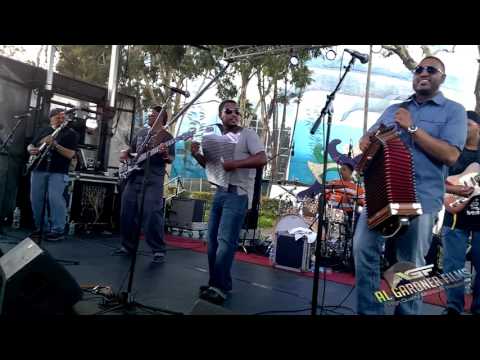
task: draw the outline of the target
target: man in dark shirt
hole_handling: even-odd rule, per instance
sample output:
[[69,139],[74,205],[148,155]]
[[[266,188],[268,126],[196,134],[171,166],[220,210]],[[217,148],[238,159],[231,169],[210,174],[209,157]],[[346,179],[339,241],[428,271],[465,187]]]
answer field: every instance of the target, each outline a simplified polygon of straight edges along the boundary
[[[33,169],[31,176],[31,201],[36,229],[31,235],[32,240],[38,241],[42,233],[46,233],[46,241],[58,241],[63,240],[66,221],[67,210],[64,192],[69,180],[68,175],[68,170],[71,159],[74,157],[78,142],[78,134],[73,129],[65,127],[59,132],[55,138],[51,135],[65,120],[65,114],[63,109],[55,108],[49,113],[50,126],[46,128],[42,128],[38,131],[31,144],[28,145],[27,150],[32,155],[39,155],[40,147],[43,143],[51,146],[44,158]],[[46,222],[41,227],[42,215],[44,213]],[[39,230],[43,228],[43,232]]]
[[[477,273],[480,269],[480,196],[474,196],[468,203],[463,210],[456,214],[452,214],[446,211],[442,230],[444,251],[443,270],[447,273],[464,268],[469,236],[471,238],[471,246],[472,262],[477,274],[475,278],[473,289],[473,299],[471,307],[472,314],[480,315],[480,277]],[[467,111],[468,125],[468,132],[465,147],[458,160],[449,170],[449,176],[461,174],[472,163],[480,163],[479,141],[480,137],[480,115],[472,111]],[[465,285],[447,289],[447,315],[458,315],[464,311],[464,303]],[[446,193],[467,197],[473,193],[474,189],[470,184],[453,185],[446,182]]]
[[[159,146],[161,150],[150,158],[149,175],[145,188],[142,224],[146,242],[153,251],[153,263],[162,263],[165,258],[165,252],[163,212],[163,187],[166,163],[173,163],[175,155],[174,143],[167,148],[164,143],[174,138],[163,127],[167,121],[167,112],[161,112],[162,107],[154,106],[149,117],[149,125],[152,129],[153,136],[147,149],[152,149]],[[144,162],[140,166],[142,170],[133,173],[127,180],[122,194],[121,209],[121,247],[113,253],[117,255],[131,255],[137,246],[135,237],[139,224],[139,209],[141,197],[142,184],[144,180]],[[136,134],[129,148],[121,152],[120,161],[128,160],[129,154],[138,152],[145,153],[141,148],[148,133],[149,128],[143,128]]]

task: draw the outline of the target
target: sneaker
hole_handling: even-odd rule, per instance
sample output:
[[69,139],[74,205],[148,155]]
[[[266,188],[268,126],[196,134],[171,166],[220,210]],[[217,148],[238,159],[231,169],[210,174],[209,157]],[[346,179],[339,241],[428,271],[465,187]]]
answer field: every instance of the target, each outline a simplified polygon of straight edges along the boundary
[[114,250],[111,254],[112,255],[125,256],[129,256],[132,254],[123,246],[119,248]]
[[153,254],[153,258],[152,262],[155,263],[161,263],[165,262],[165,253],[158,252]]
[[61,241],[65,239],[64,235],[59,233],[48,233],[44,241],[57,242]]
[[36,230],[34,231],[30,234],[29,234],[28,238],[29,237],[34,241],[38,241],[40,239],[41,235],[41,234],[40,230]]
[[209,289],[210,286],[208,285],[203,285],[199,287],[199,292],[201,293]]
[[227,297],[222,291],[214,287],[209,287],[208,289],[200,294],[200,298],[207,301],[217,305],[222,305],[225,301]]

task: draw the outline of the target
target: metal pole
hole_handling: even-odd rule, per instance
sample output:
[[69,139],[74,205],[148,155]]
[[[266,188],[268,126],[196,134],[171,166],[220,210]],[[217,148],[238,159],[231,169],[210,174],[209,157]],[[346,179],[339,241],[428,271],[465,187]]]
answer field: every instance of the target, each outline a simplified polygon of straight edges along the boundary
[[107,102],[110,108],[115,108],[116,95],[118,75],[119,58],[120,52],[120,45],[112,45],[109,74],[108,87]]
[[370,80],[371,76],[372,58],[372,53],[373,45],[370,45],[369,56],[370,62],[369,60],[368,67],[367,75],[366,88],[365,95],[364,116],[363,133],[364,135],[367,131],[368,111],[369,100]]
[[50,45],[48,46],[49,56],[49,61],[47,73],[47,77],[46,81],[45,90],[50,91],[52,91],[53,78],[54,68],[54,64],[55,54],[56,50],[54,45]]

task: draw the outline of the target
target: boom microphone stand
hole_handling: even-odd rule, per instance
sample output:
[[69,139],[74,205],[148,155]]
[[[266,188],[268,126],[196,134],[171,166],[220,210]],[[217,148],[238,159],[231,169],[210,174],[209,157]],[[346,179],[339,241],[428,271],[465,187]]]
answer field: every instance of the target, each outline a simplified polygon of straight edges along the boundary
[[[327,147],[329,143],[332,120],[333,108],[332,104],[335,98],[335,96],[341,85],[345,77],[350,70],[356,58],[352,57],[336,87],[330,95],[327,95],[327,100],[323,109],[322,110],[320,115],[314,124],[310,132],[313,135],[326,115],[328,115],[327,128],[327,133],[325,142],[325,146],[323,154],[323,164],[322,183],[326,185],[326,178],[328,155]],[[319,274],[321,251],[320,243],[321,243],[323,227],[325,223],[324,216],[326,212],[326,191],[323,191],[322,198],[324,199],[318,203],[318,220],[319,222],[316,243],[315,256],[314,279],[311,303],[312,305],[311,314],[316,316],[318,299]],[[324,283],[324,288],[325,290],[326,276],[325,274]]]
[[[138,309],[174,315],[182,315],[182,313],[145,305],[135,301],[132,292],[134,273],[137,259],[137,255],[140,239],[140,235],[143,222],[144,204],[146,188],[150,175],[150,152],[148,146],[153,137],[154,129],[157,129],[157,122],[165,113],[166,106],[163,106],[161,110],[147,134],[145,139],[137,152],[139,154],[146,152],[147,156],[145,162],[143,178],[140,194],[140,200],[137,226],[134,235],[135,242],[129,273],[129,279],[127,289],[127,291],[121,293],[118,300],[120,304],[101,312],[103,314],[114,311],[119,311],[123,310],[127,313],[131,313]],[[173,95],[172,91],[165,102],[167,105]],[[131,182],[131,179],[126,180]]]

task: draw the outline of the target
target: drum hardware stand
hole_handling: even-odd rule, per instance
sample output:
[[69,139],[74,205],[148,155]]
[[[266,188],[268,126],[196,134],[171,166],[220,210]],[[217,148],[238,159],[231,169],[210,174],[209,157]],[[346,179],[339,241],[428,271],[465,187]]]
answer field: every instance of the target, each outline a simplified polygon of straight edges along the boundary
[[[352,57],[336,87],[330,95],[327,95],[327,100],[323,109],[322,110],[320,115],[309,132],[314,135],[318,127],[327,114],[328,115],[327,128],[327,133],[325,143],[323,163],[322,183],[326,185],[326,178],[328,155],[327,146],[330,141],[330,136],[332,120],[333,108],[332,102],[335,98],[335,95],[339,89],[347,74],[350,70],[355,61],[356,57]],[[323,224],[319,223],[316,242],[314,276],[311,304],[312,304],[311,311],[311,315],[317,315],[319,279],[320,261],[319,262],[320,254],[320,246],[319,246],[322,236]],[[319,200],[318,209],[319,219],[324,219],[326,203],[326,190],[323,193],[323,203]],[[326,278],[324,278],[324,290],[325,292]]]

